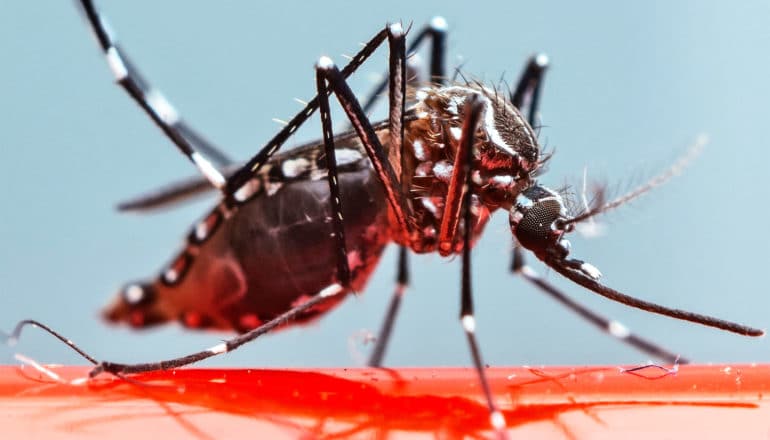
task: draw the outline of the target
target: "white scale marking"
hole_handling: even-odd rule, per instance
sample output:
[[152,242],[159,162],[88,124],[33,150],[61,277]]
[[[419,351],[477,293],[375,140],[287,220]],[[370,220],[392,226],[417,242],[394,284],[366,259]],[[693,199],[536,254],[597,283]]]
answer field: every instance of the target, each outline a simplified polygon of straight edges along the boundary
[[[484,127],[493,143],[498,147],[509,153],[513,157],[518,157],[518,154],[505,142],[495,126],[494,111],[491,100],[485,98],[486,100],[486,107],[484,117]],[[524,121],[516,121],[520,123]]]
[[600,279],[602,277],[602,273],[594,266],[588,263],[584,263],[581,265],[580,269],[581,271],[593,279],[596,280]]
[[362,159],[363,157],[361,152],[357,150],[348,148],[343,148],[341,149],[335,150],[335,156],[338,166],[343,166],[354,163]]
[[195,236],[197,240],[202,242],[203,241],[207,238],[209,233],[209,229],[206,220],[204,220],[197,224],[195,228]]
[[389,30],[392,35],[396,36],[400,36],[404,34],[403,28],[400,23],[394,23],[389,26]]
[[236,191],[233,195],[236,201],[243,202],[249,199],[253,195],[260,190],[261,186],[261,182],[257,179],[250,179]]
[[298,158],[293,160],[285,160],[281,165],[282,172],[285,177],[290,178],[294,178],[307,171],[311,164],[307,159],[303,158]]
[[451,179],[453,169],[453,165],[446,161],[440,161],[435,164],[433,168],[433,172],[436,178],[443,182],[448,183]]
[[133,284],[126,287],[124,293],[124,297],[126,301],[130,304],[137,304],[142,301],[145,296],[144,289],[140,286],[136,284]]
[[502,413],[498,411],[495,411],[491,413],[490,419],[492,427],[497,430],[501,430],[505,429],[506,425],[505,419]]
[[280,188],[282,188],[283,184],[279,182],[267,182],[266,187],[266,193],[268,196],[272,196],[277,193]]
[[224,177],[210,162],[197,152],[193,152],[191,156],[192,160],[210,183],[218,189],[222,189],[227,181]]
[[471,334],[475,332],[476,323],[475,318],[471,315],[464,315],[461,320],[463,329],[468,333],[472,333]]
[[435,215],[439,214],[438,213],[438,209],[431,199],[427,198],[422,198],[421,201],[423,206],[430,212]]
[[163,275],[164,279],[168,284],[172,284],[176,282],[178,279],[179,275],[178,273],[175,269],[171,268],[171,269],[166,270]]
[[533,279],[540,279],[540,278],[536,271],[529,266],[525,265],[523,266],[522,266],[520,270],[523,275],[528,278]]
[[328,70],[334,67],[334,62],[329,57],[325,56],[321,56],[318,61],[317,63],[317,67],[321,69]]
[[331,297],[336,295],[340,293],[344,290],[342,286],[339,284],[335,283],[321,290],[318,294],[319,296],[324,297]]
[[432,18],[430,22],[430,26],[434,29],[440,31],[445,31],[448,29],[448,25],[444,17],[438,16]]
[[626,326],[619,322],[613,320],[608,323],[607,329],[610,334],[615,337],[621,339],[627,339],[630,335],[630,330]]
[[228,351],[227,344],[225,343],[220,343],[208,349],[207,351],[212,354],[220,354],[225,353]]
[[119,82],[123,80],[128,77],[128,69],[119,53],[115,47],[109,47],[106,53],[106,60],[109,67],[115,79]]
[[423,161],[427,160],[427,156],[422,142],[418,139],[413,141],[412,145],[415,157],[417,159],[420,161]]
[[179,115],[177,111],[163,95],[162,93],[155,89],[151,89],[145,96],[147,103],[155,115],[163,121],[167,125],[173,125],[179,121]]

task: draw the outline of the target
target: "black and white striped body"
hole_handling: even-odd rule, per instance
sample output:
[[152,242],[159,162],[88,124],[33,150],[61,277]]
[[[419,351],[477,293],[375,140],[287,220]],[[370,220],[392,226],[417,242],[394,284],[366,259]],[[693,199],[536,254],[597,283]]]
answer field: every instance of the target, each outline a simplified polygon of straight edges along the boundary
[[[567,297],[523,262],[523,250],[529,251],[557,273],[600,296],[640,309],[749,336],[763,336],[762,330],[700,314],[667,307],[624,294],[600,283],[600,271],[589,263],[571,257],[567,236],[577,224],[626,203],[668,180],[682,168],[679,163],[629,193],[605,203],[600,192],[593,207],[586,201],[580,212],[571,212],[567,197],[534,181],[544,162],[532,126],[538,122],[539,91],[548,61],[542,54],[531,57],[515,89],[503,95],[476,82],[448,85],[444,60],[446,22],[438,16],[407,45],[405,29],[395,22],[376,33],[341,69],[327,56],[320,57],[315,65],[316,95],[246,162],[237,168],[227,155],[184,122],[178,112],[139,72],[122,50],[91,0],[79,1],[117,83],[159,127],[180,152],[197,167],[205,184],[221,192],[222,201],[189,231],[184,247],[153,280],[126,286],[104,313],[107,320],[143,327],[180,320],[187,327],[232,330],[242,333],[204,350],[162,361],[125,364],[96,360],[60,334],[35,320],[20,321],[10,338],[15,341],[25,325],[35,325],[57,337],[95,365],[91,377],[106,371],[118,375],[177,368],[237,349],[274,329],[311,320],[338,304],[350,291],[363,289],[386,244],[393,242],[400,245],[396,286],[368,365],[380,366],[402,297],[409,282],[407,252],[460,255],[460,319],[488,410],[490,426],[500,438],[507,438],[506,419],[492,392],[477,337],[472,284],[471,250],[492,212],[502,208],[507,211],[514,243],[511,270],[603,331],[651,355],[674,363],[683,361],[679,355],[634,335],[625,327],[594,312]],[[346,81],[386,41],[389,51],[388,76],[362,106]],[[405,85],[423,84],[407,77],[407,58],[425,41],[431,41],[430,84],[409,94]],[[279,150],[316,111],[320,116],[323,140],[280,155]],[[193,193],[203,186],[189,181],[145,198],[136,206],[156,206]],[[372,124],[367,110],[387,88],[389,110],[387,123]],[[330,99],[336,97],[353,131],[334,137]]]
[[[275,157],[262,168],[256,177],[234,194],[237,210],[224,200],[190,230],[184,248],[153,282],[127,285],[104,313],[112,322],[124,321],[137,328],[177,320],[187,327],[229,329],[247,331],[283,312],[337,280],[328,186],[325,181],[327,169],[322,145],[309,144]],[[425,87],[417,92],[415,102],[405,120],[404,168],[400,173],[414,214],[412,220],[418,227],[408,242],[403,242],[364,150],[354,133],[341,134],[335,141],[349,265],[352,271],[351,290],[362,290],[384,247],[389,241],[396,241],[419,253],[440,252],[438,237],[463,116],[461,112],[464,99],[471,94],[482,94],[488,102],[489,122],[480,128],[475,148],[477,160],[472,202],[473,237],[481,234],[491,212],[500,207],[510,207],[519,188],[530,184],[529,170],[537,167],[537,144],[533,133],[518,111],[490,91],[479,86]],[[389,151],[387,124],[378,124],[377,136]],[[460,253],[463,240],[455,240],[454,247],[442,253],[446,255]],[[313,317],[322,311],[314,310],[295,323]]]

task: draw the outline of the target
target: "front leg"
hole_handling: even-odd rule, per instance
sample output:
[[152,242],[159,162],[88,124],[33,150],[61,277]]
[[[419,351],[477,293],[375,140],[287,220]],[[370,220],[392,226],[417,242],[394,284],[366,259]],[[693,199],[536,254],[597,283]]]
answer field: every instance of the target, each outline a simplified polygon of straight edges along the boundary
[[454,248],[453,244],[458,237],[458,227],[460,218],[464,224],[462,238],[461,309],[460,314],[461,324],[466,335],[474,365],[485,396],[490,413],[490,423],[496,431],[498,438],[507,438],[506,422],[493,397],[485,372],[485,366],[475,334],[476,324],[474,313],[471,276],[471,245],[473,229],[471,225],[472,219],[471,205],[472,195],[472,166],[474,158],[473,148],[477,129],[482,119],[486,105],[482,96],[478,94],[470,94],[465,103],[465,116],[447,198],[442,219],[439,247],[440,251]]

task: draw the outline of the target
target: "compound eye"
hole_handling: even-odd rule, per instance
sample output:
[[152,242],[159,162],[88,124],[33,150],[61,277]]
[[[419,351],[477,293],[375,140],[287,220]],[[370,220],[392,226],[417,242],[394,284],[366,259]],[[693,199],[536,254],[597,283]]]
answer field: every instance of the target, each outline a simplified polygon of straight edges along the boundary
[[554,247],[563,233],[568,231],[571,225],[564,225],[562,221],[565,217],[563,201],[559,195],[553,191],[539,186],[534,186],[522,192],[517,199],[517,203],[511,213],[510,218],[512,231],[519,243],[526,248],[536,253]]

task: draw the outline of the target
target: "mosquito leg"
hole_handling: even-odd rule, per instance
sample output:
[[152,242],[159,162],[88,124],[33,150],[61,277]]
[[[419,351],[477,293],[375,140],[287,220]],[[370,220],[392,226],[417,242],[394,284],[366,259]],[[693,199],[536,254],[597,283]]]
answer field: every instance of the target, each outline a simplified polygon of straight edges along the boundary
[[163,361],[137,364],[125,364],[109,362],[101,362],[89,373],[89,377],[94,377],[104,372],[115,374],[131,374],[152,371],[173,369],[188,365],[205,359],[232,351],[264,334],[269,332],[313,308],[341,294],[345,294],[347,290],[339,284],[335,283],[325,288],[305,302],[296,306],[273,319],[250,331],[218,344],[206,350],[177,358]]
[[[389,132],[390,146],[388,152],[388,161],[394,167],[396,176],[400,179],[400,187],[403,194],[408,194],[409,189],[402,177],[402,171],[405,167],[404,160],[404,118],[406,95],[406,59],[405,36],[400,26],[391,26],[389,36]],[[408,280],[407,260],[409,250],[402,245],[399,250],[397,282],[392,299],[376,341],[376,345],[368,364],[377,367],[381,366],[384,355]]]
[[398,263],[398,269],[396,282],[396,286],[380,330],[377,337],[375,347],[368,361],[368,366],[373,367],[381,367],[383,359],[402,300],[405,290],[409,284],[408,249],[403,246],[399,248]]
[[331,114],[329,106],[329,99],[326,81],[319,65],[316,75],[317,94],[319,105],[327,167],[327,179],[331,195],[330,200],[332,211],[332,222],[338,251],[337,264],[338,268],[337,279],[343,286],[348,287],[351,277],[347,256],[346,243],[344,233],[344,221],[341,204],[333,130],[331,122]]
[[[318,107],[319,103],[318,96],[311,99],[300,112],[295,115],[265,146],[231,177],[227,181],[227,193],[231,204],[237,204],[245,202],[252,194],[248,190],[241,192],[239,190],[248,188],[249,182],[259,170],[278,150],[286,141],[303,123],[309,119]],[[388,30],[384,28],[368,42],[339,73],[340,77],[344,79],[351,75],[387,38]]]
[[[476,122],[470,123],[474,117],[481,118],[480,113],[484,110],[478,110],[482,104],[478,95],[471,95],[472,99],[466,107],[470,109],[462,127],[461,139],[455,157],[452,176],[449,183],[442,220],[438,235],[438,250],[442,256],[447,256],[453,253],[462,214],[463,201],[465,197],[470,197],[470,184],[468,180],[471,173],[471,164],[473,160],[473,140],[477,126]],[[466,222],[465,230],[473,230],[472,226]]]
[[[402,231],[406,233],[412,229],[408,221],[408,206],[405,200],[398,175],[400,173],[403,143],[403,126],[405,102],[405,62],[406,56],[404,31],[399,24],[389,25],[387,30],[390,50],[389,76],[388,80],[390,109],[389,116],[390,143],[388,157],[384,157],[385,151],[365,115],[357,100],[330,59],[324,57],[318,62],[319,79],[324,72],[330,87],[337,96],[351,123],[361,139],[364,146],[384,187],[387,197]],[[403,289],[398,286],[393,301],[383,325],[383,332],[371,360],[372,364],[380,364],[399,304]],[[326,89],[320,80],[318,97],[325,95]],[[328,124],[328,119],[322,117],[323,124]],[[443,64],[443,55],[436,57]],[[324,129],[325,139],[330,129]],[[344,241],[339,247],[344,253]],[[393,169],[394,165],[398,168],[398,173]],[[336,212],[342,212],[335,207]],[[331,178],[330,185],[334,184]]]
[[[430,39],[431,44],[430,53],[430,81],[437,84],[444,84],[446,80],[445,55],[446,51],[446,35],[448,27],[446,22],[443,17],[434,17],[429,24],[421,30],[407,48],[407,57],[417,50],[426,39]],[[390,74],[388,78],[384,78],[363,101],[363,111],[368,114],[388,85]]]
[[[319,73],[323,75],[329,84],[329,88],[333,91],[362,142],[373,165],[374,170],[383,186],[386,196],[400,229],[404,235],[404,239],[408,240],[409,233],[412,229],[410,211],[405,196],[401,190],[400,182],[371,124],[362,110],[355,96],[345,81],[343,75],[328,57],[322,57],[319,61],[317,66]],[[393,24],[386,30],[390,33],[397,30]]]
[[[393,166],[396,177],[401,181],[401,171],[404,166],[403,162],[404,134],[404,121],[406,86],[406,63],[405,34],[400,24],[389,25],[389,77],[388,81],[389,87],[389,134],[390,144],[388,152],[388,161]],[[400,186],[402,190],[409,189]]]
[[528,108],[526,114],[528,122],[533,128],[539,125],[539,101],[544,75],[549,63],[548,57],[544,54],[536,54],[530,58],[518,82],[516,89],[511,95],[511,101],[513,105],[524,113],[523,105],[528,104]]
[[18,323],[12,333],[6,336],[7,344],[13,344],[19,339],[22,329],[26,326],[38,327],[64,343],[90,362],[96,365],[88,375],[92,378],[102,373],[108,373],[118,375],[140,373],[150,371],[167,370],[181,367],[232,351],[245,344],[283,325],[315,307],[320,306],[324,303],[348,292],[342,285],[334,283],[326,287],[306,301],[250,331],[218,344],[206,350],[169,360],[136,364],[124,364],[113,362],[99,362],[84,351],[70,340],[42,323],[31,320],[25,320]]
[[601,331],[642,352],[668,363],[686,364],[690,361],[674,353],[655,343],[642,338],[634,334],[620,322],[606,318],[591,310],[566,295],[544,279],[529,266],[525,262],[521,247],[517,244],[514,248],[511,270],[515,274],[520,275],[526,280],[582,318],[595,326]]
[[436,16],[431,21],[428,29],[424,29],[416,38],[412,46],[410,46],[409,53],[425,38],[430,37],[432,41],[431,52],[430,81],[437,84],[445,84],[447,79],[446,68],[446,36],[448,28],[446,20],[442,17]]
[[[367,114],[387,85],[389,84],[391,140],[396,131],[400,140],[399,149],[391,148],[391,155],[396,151],[400,152],[400,157],[390,157],[390,164],[400,164],[403,169],[400,158],[404,157],[403,147],[403,97],[406,91],[398,84],[394,84],[399,77],[398,70],[392,66],[399,58],[401,49],[396,47],[397,39],[390,38],[391,46],[390,59],[391,65],[388,78],[383,80],[366,100],[363,109]],[[382,363],[406,288],[409,284],[408,248],[400,247],[398,257],[398,271],[395,289],[377,337],[377,341],[368,363],[369,367],[381,367]],[[446,55],[446,38],[447,24],[443,17],[434,17],[428,26],[421,30],[406,50],[407,56],[415,51],[425,39],[430,38],[431,42],[430,57],[430,74],[431,82],[443,85],[446,81],[445,59]],[[402,99],[402,104],[400,109],[396,101]],[[402,98],[394,97],[396,92],[401,94]],[[410,83],[411,79],[406,77],[406,83]]]
[[[497,431],[498,437],[507,439],[506,430],[506,422],[494,399],[486,376],[484,364],[475,334],[476,326],[473,303],[471,279],[471,236],[473,231],[471,210],[472,190],[472,177],[471,168],[473,161],[473,146],[476,129],[481,119],[485,105],[479,96],[474,94],[469,96],[466,102],[466,118],[464,122],[458,151],[454,171],[450,185],[450,190],[455,183],[456,177],[461,176],[462,180],[462,191],[460,215],[464,223],[463,228],[462,268],[461,283],[461,310],[460,315],[461,323],[467,337],[473,362],[479,378],[490,412],[490,419],[492,427]],[[453,210],[450,206],[450,197],[447,197],[446,207],[443,215],[447,216]],[[444,226],[442,222],[442,231]]]
[[81,0],[80,4],[101,48],[105,53],[107,62],[116,80],[161,129],[183,154],[188,157],[214,187],[221,189],[225,186],[225,178],[204,155],[210,156],[215,163],[224,164],[231,163],[230,159],[209,142],[184,123],[176,110],[157,89],[155,89],[147,82],[118,45],[108,27],[104,18],[99,14],[91,0]]
[[328,101],[329,87],[334,92],[359,136],[373,164],[405,236],[409,231],[406,214],[406,202],[393,164],[398,164],[397,169],[400,173],[400,154],[393,156],[394,151],[400,152],[403,144],[403,117],[405,105],[405,35],[400,25],[390,25],[387,30],[390,50],[390,104],[391,108],[389,121],[390,141],[389,157],[385,157],[385,152],[371,124],[363,113],[358,102],[342,76],[328,57],[320,57],[316,67],[317,93],[321,116],[328,171],[327,176],[331,194],[331,201],[333,214],[334,232],[338,245],[338,281],[347,287],[350,279],[350,272],[347,260],[342,211],[339,190],[330,110]]
[[19,338],[24,327],[30,326],[39,328],[53,336],[75,351],[86,360],[95,365],[99,362],[92,357],[75,344],[75,343],[44,324],[34,320],[24,320],[19,322],[11,333],[6,335],[2,332],[0,332],[4,337],[6,344],[11,345],[15,345]]

